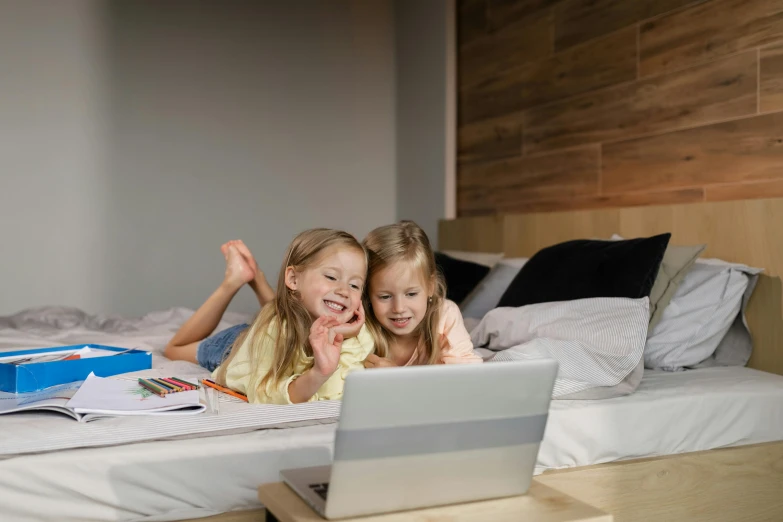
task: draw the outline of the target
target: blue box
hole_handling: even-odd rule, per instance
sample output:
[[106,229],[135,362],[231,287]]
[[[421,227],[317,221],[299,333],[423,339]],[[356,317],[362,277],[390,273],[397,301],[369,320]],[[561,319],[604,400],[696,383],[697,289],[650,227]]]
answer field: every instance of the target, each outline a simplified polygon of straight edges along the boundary
[[70,382],[85,380],[91,372],[100,377],[104,377],[141,370],[152,369],[152,353],[137,349],[126,351],[128,349],[92,344],[80,344],[78,345],[33,349],[10,352],[0,352],[0,357],[18,356],[63,351],[77,351],[86,347],[91,348],[125,353],[115,356],[107,356],[61,361],[41,362],[15,365],[0,362],[0,391],[19,393],[36,391],[53,386]]

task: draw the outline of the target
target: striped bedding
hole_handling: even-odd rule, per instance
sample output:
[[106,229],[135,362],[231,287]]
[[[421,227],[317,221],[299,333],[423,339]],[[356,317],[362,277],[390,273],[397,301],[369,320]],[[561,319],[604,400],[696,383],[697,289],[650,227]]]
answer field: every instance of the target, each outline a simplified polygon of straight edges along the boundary
[[488,359],[493,362],[542,358],[555,358],[560,366],[553,393],[554,399],[603,399],[626,395],[633,392],[641,381],[643,370],[643,351],[645,346],[649,316],[649,302],[646,297],[641,299],[609,298],[597,298],[560,302],[535,304],[516,308],[497,308],[489,312],[472,332],[473,344],[499,353]]
[[274,405],[249,405],[237,400],[225,400],[219,405],[219,414],[167,417],[163,416],[119,417],[98,420],[87,423],[79,423],[64,415],[54,413],[7,415],[0,419],[0,458],[29,453],[43,453],[67,449],[111,446],[148,441],[177,439],[234,434],[258,430],[300,427],[318,424],[336,423],[339,416],[340,401],[323,401],[286,406]]

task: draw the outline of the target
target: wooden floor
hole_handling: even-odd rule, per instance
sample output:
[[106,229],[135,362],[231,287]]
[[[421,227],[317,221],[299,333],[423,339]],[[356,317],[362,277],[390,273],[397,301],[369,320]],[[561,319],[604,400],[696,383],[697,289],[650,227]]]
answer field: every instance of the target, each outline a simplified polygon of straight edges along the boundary
[[652,520],[664,520],[673,522],[783,521],[783,441],[769,443],[610,463],[545,473],[538,476],[535,480],[595,506],[613,515],[616,522],[642,522]]

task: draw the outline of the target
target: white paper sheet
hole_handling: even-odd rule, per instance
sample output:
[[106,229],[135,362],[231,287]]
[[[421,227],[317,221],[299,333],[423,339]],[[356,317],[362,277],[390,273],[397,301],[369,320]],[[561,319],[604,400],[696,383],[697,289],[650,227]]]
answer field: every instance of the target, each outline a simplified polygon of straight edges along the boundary
[[78,413],[94,413],[112,415],[143,415],[166,412],[170,414],[197,414],[205,410],[205,406],[199,402],[199,391],[191,390],[168,394],[162,397],[154,394],[132,381],[97,377],[91,374],[67,404]]

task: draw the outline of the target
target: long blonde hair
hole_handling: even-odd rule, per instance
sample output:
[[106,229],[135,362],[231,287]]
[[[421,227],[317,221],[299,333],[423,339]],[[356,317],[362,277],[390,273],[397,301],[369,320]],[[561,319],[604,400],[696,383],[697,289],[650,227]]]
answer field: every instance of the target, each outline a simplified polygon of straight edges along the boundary
[[382,226],[370,232],[363,242],[369,256],[368,277],[368,285],[363,297],[366,314],[366,324],[375,341],[375,353],[381,357],[387,357],[394,335],[383,327],[373,313],[369,291],[372,276],[382,270],[397,262],[409,263],[413,268],[419,270],[426,285],[432,284],[433,292],[424,317],[416,330],[425,348],[426,364],[436,364],[440,358],[440,341],[437,330],[446,293],[446,287],[443,277],[437,269],[433,251],[426,233],[413,221],[402,221],[397,224]]
[[298,272],[309,268],[318,263],[324,253],[332,247],[355,249],[367,258],[366,251],[354,236],[346,232],[323,228],[317,228],[304,231],[297,235],[289,246],[279,273],[275,299],[264,306],[252,323],[235,341],[228,356],[221,365],[216,378],[220,384],[225,385],[227,368],[248,335],[252,332],[251,361],[253,371],[257,371],[257,366],[264,344],[264,337],[270,334],[270,327],[274,325],[277,329],[277,335],[274,341],[274,353],[273,364],[259,384],[259,388],[278,385],[292,373],[298,355],[302,349],[305,355],[312,356],[312,349],[309,343],[309,331],[313,320],[299,297],[299,292],[290,289],[285,283],[286,268],[291,267]]

